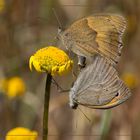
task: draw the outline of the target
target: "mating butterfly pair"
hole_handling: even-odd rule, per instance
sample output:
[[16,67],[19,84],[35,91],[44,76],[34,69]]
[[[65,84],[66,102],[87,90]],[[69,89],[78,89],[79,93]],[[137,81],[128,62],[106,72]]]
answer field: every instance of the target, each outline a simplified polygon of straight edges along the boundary
[[125,84],[119,77],[115,67],[121,55],[122,43],[122,36],[126,27],[126,23],[125,19],[121,16],[110,14],[98,14],[91,16],[75,21],[70,27],[65,30],[60,32],[59,37],[68,50],[72,51],[77,54],[79,59],[78,63],[83,66],[85,58],[91,58],[92,62],[84,68],[81,71],[78,77],[70,91],[69,98],[70,96],[70,106],[75,109],[79,103],[80,104],[92,108],[96,108],[100,109],[111,108],[120,104],[127,100],[131,95],[129,88]]

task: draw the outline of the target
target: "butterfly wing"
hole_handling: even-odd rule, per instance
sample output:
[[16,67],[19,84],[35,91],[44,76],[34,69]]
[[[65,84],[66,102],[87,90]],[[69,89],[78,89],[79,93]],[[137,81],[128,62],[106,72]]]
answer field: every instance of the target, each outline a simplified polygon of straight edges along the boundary
[[88,19],[88,23],[89,27],[93,29],[97,32],[96,41],[99,47],[99,51],[108,58],[117,63],[119,59],[119,57],[121,53],[122,45],[123,47],[122,40],[122,36],[126,27],[126,23],[125,19],[121,16],[115,15],[95,15],[87,18]]
[[102,15],[98,14],[98,15],[89,16],[89,17],[78,20],[71,25],[65,32],[65,34],[69,34],[70,35],[64,39],[68,41],[66,42],[71,42],[71,48],[73,52],[79,55],[88,56],[93,56],[93,54],[98,53],[103,56],[107,58],[111,63],[116,64],[118,61],[121,53],[122,45],[122,36],[126,26],[126,22],[124,18],[122,16],[105,14],[106,15]]
[[131,94],[131,92],[130,91],[118,76],[116,69],[110,64],[104,58],[100,56],[96,56],[95,61],[90,65],[83,69],[79,75],[70,92],[70,104],[71,108],[74,104],[74,103],[81,104],[88,107],[93,108],[101,108],[99,109],[106,108],[110,108],[117,105],[121,104],[123,102],[128,99]]
[[[94,108],[106,109],[111,108],[117,106],[122,103],[126,101],[131,95],[131,92],[130,91],[122,80],[119,80],[120,88],[119,93],[118,91],[119,95],[120,96],[116,96],[112,101],[105,105],[101,106],[94,106]],[[93,107],[91,106],[87,106],[91,108]]]
[[93,56],[93,52],[94,53],[98,51],[98,46],[95,40],[97,34],[95,30],[94,30],[88,26],[88,20],[86,19],[83,19],[79,20],[75,22],[67,29],[63,32],[62,31],[62,35],[60,35],[65,46],[67,46],[67,48],[71,50],[78,55],[83,56]]

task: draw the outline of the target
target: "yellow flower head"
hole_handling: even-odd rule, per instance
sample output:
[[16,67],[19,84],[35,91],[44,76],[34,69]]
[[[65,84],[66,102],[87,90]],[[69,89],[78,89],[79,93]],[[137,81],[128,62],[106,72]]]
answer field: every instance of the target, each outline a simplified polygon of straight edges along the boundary
[[73,63],[73,61],[69,59],[68,55],[63,51],[58,48],[51,46],[47,47],[41,49],[34,54],[34,55],[30,57],[29,64],[30,70],[32,70],[32,66],[34,66],[35,69],[39,72],[46,72],[52,74],[50,75],[54,75],[56,74],[61,75],[68,72],[70,70],[71,70]]
[[13,78],[1,80],[0,85],[1,85],[0,88],[1,86],[1,91],[6,93],[7,96],[11,99],[17,96],[20,96],[24,94],[25,92],[25,84],[23,80],[19,77],[11,77]]
[[122,76],[122,78],[128,87],[132,89],[136,87],[138,83],[138,79],[137,81],[136,75],[135,75],[132,73],[124,73]]
[[15,128],[9,131],[6,135],[6,140],[37,140],[37,135],[38,135],[36,131],[32,131],[26,128],[22,127],[19,127]]

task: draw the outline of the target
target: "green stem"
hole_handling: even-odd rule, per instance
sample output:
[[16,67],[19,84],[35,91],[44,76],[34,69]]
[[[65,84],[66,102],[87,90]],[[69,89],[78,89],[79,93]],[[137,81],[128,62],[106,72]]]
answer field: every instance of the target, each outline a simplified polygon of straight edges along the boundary
[[50,93],[50,89],[51,85],[52,77],[49,73],[47,76],[46,83],[45,92],[44,107],[43,123],[43,140],[47,140],[48,134],[48,123],[49,109],[49,105]]
[[101,131],[101,135],[100,140],[105,140],[109,132],[111,124],[111,121],[112,117],[111,110],[105,110],[102,117],[101,125],[101,129],[100,129]]

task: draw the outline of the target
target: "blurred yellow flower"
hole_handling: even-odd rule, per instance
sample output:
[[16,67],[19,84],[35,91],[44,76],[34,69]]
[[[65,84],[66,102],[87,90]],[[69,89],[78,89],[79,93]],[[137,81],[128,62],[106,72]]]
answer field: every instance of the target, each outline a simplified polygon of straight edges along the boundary
[[53,76],[58,74],[59,75],[65,74],[66,73],[70,70],[71,70],[73,63],[73,61],[69,59],[68,55],[65,52],[58,48],[52,46],[48,46],[48,47],[43,48],[37,51],[34,55],[30,57],[29,64],[30,70],[32,70],[32,67],[33,65],[36,70],[36,71],[41,72],[45,72],[49,73]]
[[24,81],[19,77],[12,77],[12,78],[1,80],[0,84],[1,86],[0,87],[2,92],[5,92],[7,96],[11,99],[17,96],[20,96],[24,94],[25,93],[25,89],[26,89]]
[[123,74],[122,77],[122,78],[128,87],[132,89],[136,87],[138,83],[138,81],[136,75],[132,73],[127,72]]
[[32,131],[27,128],[21,127],[16,127],[18,128],[11,129],[6,135],[6,140],[37,140],[37,136],[39,134],[35,131]]
[[4,9],[5,5],[5,0],[0,0],[0,12]]

